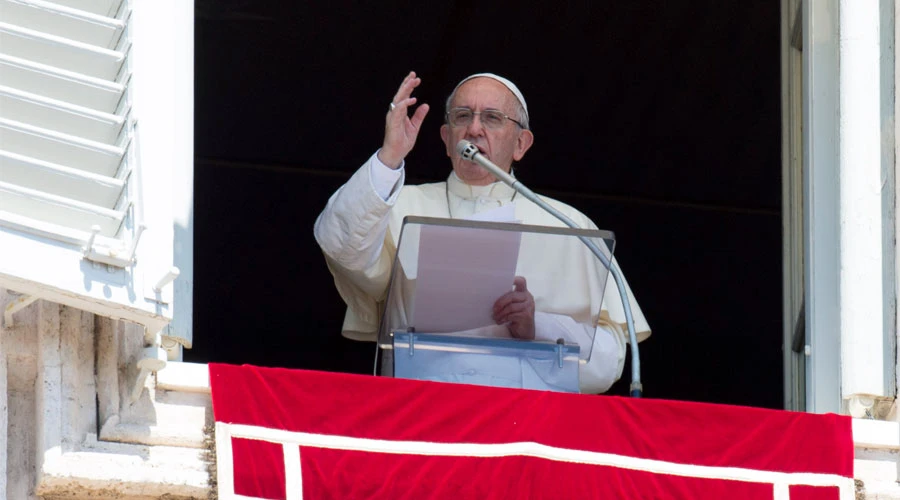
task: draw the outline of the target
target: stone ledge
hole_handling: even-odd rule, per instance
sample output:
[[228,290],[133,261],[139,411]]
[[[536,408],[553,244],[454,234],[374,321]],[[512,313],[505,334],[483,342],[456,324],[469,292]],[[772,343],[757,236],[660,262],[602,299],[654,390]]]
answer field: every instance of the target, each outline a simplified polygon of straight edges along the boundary
[[151,425],[136,423],[121,423],[118,416],[111,416],[100,430],[100,438],[101,442],[113,442],[127,444],[192,448],[198,449],[203,447],[204,437],[202,425],[177,427]]
[[891,421],[884,421],[864,419],[852,419],[853,438],[855,448],[854,475],[857,480],[863,484],[857,498],[872,500],[900,500],[900,472],[900,423]]
[[900,500],[900,487],[897,483],[879,482],[863,482],[862,488],[858,490],[857,498],[868,500]]
[[208,365],[204,363],[197,363],[177,362],[169,361],[165,367],[156,373],[156,387],[163,390],[184,392],[203,393],[209,394],[210,390],[208,370]]
[[155,386],[149,379],[145,383],[145,390],[139,400],[120,408],[118,414],[110,415],[101,426],[99,441],[156,446],[168,446],[202,448],[205,438],[203,429],[213,423],[211,399],[208,386],[208,366],[203,364],[172,362],[158,373]]
[[900,423],[896,422],[861,419],[852,419],[852,429],[855,448],[889,449],[900,450]]
[[96,435],[90,434],[78,450],[59,453],[57,448],[45,455],[43,465],[40,469],[35,494],[43,497],[62,498],[161,498],[206,499],[209,491],[207,464],[205,460],[205,450],[173,447],[133,445],[96,441]]

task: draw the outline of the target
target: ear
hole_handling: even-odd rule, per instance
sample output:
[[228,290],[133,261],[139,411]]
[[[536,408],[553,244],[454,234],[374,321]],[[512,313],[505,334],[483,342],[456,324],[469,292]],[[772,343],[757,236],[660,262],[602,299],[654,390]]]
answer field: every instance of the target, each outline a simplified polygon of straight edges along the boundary
[[532,145],[534,141],[534,134],[529,130],[521,130],[517,139],[515,150],[514,150],[513,154],[514,161],[520,161],[521,159]]
[[446,149],[446,153],[448,157],[452,157],[452,151],[451,146],[449,142],[450,138],[449,126],[445,124],[440,127],[440,134],[443,141]]

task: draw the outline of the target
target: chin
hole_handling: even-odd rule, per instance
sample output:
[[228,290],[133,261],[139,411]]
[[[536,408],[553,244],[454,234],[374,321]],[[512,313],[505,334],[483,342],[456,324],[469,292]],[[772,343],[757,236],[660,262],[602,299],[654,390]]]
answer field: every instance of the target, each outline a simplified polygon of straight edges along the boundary
[[492,183],[496,181],[493,176],[488,173],[485,169],[475,164],[470,164],[472,165],[461,166],[456,169],[456,174],[460,179],[469,184],[480,184],[484,185]]

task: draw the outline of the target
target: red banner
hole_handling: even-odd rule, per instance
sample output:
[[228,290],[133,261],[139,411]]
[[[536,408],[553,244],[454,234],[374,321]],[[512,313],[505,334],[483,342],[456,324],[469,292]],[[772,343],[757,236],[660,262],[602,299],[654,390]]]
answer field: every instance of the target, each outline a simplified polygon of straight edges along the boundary
[[390,499],[628,498],[683,499],[709,498],[795,500],[853,498],[853,448],[850,418],[844,417],[711,404],[531,391],[345,374],[213,364],[209,365],[215,419],[220,498],[315,499],[383,498]]

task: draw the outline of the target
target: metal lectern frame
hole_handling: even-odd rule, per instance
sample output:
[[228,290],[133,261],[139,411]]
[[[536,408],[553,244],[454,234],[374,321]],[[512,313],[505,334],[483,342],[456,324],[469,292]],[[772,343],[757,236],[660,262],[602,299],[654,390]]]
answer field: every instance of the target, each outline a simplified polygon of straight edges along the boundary
[[[564,245],[568,252],[585,253],[582,258],[592,260],[601,290],[605,290],[608,271],[605,263],[599,262],[583,242],[588,242],[606,251],[606,262],[611,261],[615,242],[613,232],[596,229],[582,229],[454,219],[409,216],[404,219],[393,265],[377,341],[375,370],[377,375],[502,386],[578,392],[578,366],[590,360],[593,336],[585,346],[565,341],[535,340],[527,341],[510,338],[488,337],[448,332],[419,332],[410,316],[415,300],[415,277],[409,280],[400,254],[409,253],[404,245],[415,245],[417,251],[419,234],[413,227],[438,226],[469,231],[512,231],[522,234],[521,247],[525,256],[519,259],[532,259],[545,248],[552,249],[554,245]],[[600,303],[596,303],[597,311],[589,311],[593,322],[600,311]],[[451,365],[458,370],[449,374],[439,370]],[[466,377],[472,371],[483,372],[473,377]],[[506,378],[505,373],[519,374]],[[582,240],[569,242],[562,239]],[[547,254],[544,259],[555,257]]]

